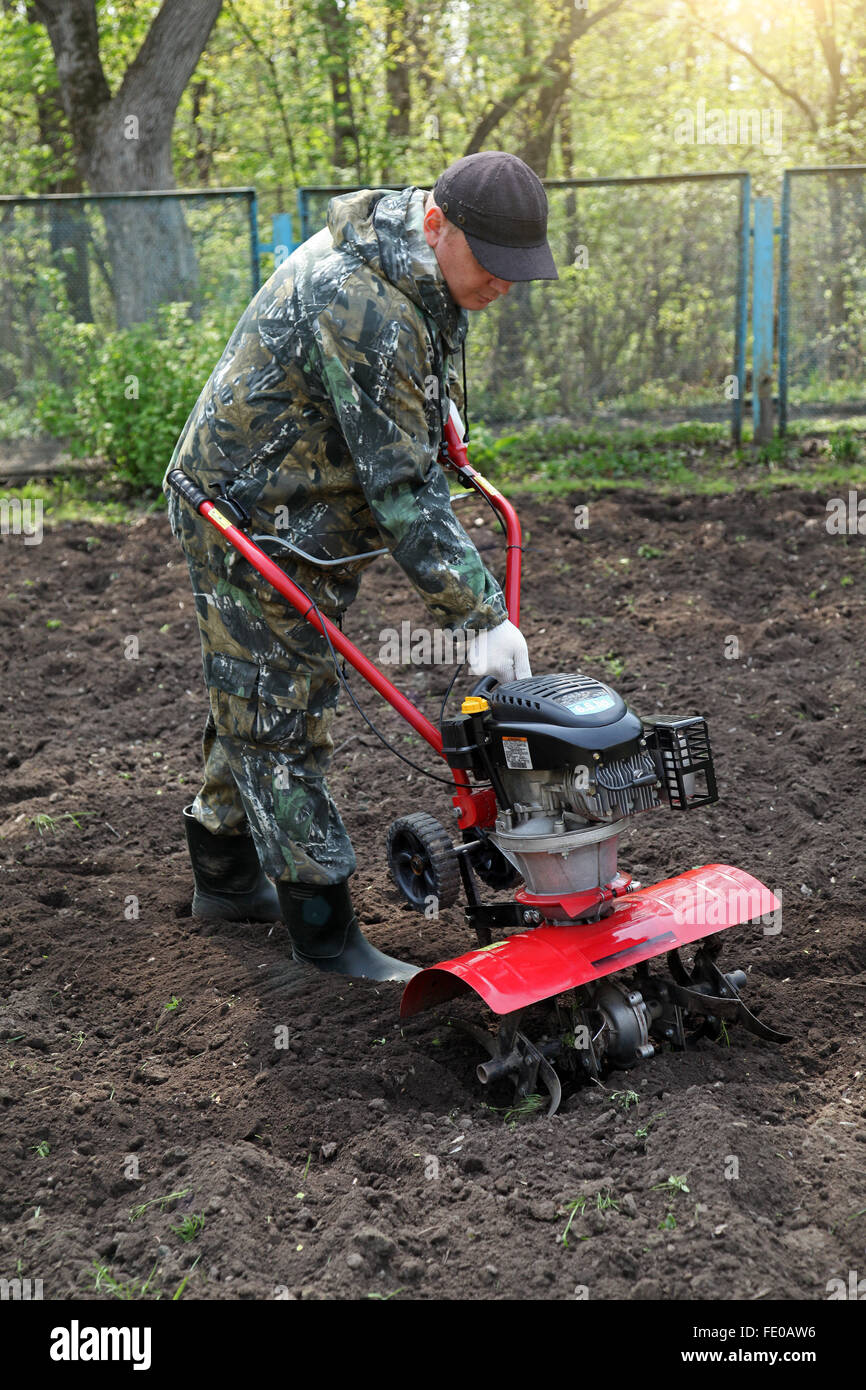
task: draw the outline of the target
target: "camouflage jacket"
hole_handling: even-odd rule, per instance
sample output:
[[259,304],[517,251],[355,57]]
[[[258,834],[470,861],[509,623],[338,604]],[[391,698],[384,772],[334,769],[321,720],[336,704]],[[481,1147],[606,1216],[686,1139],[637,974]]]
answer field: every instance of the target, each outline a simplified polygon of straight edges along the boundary
[[[349,556],[387,546],[437,619],[443,626],[481,629],[496,625],[507,615],[501,590],[452,512],[447,479],[437,459],[447,412],[450,358],[466,337],[467,314],[454,303],[423,230],[424,191],[409,187],[398,193],[368,189],[331,200],[327,227],[304,243],[277,269],[246,309],[189,418],[168,467],[180,467],[213,497],[223,489],[252,513],[251,533],[282,536],[318,558]],[[354,597],[368,559],[326,569],[312,567],[288,552],[266,544],[268,552],[329,611],[343,609]],[[182,544],[196,544],[208,524],[170,493],[170,524]]]

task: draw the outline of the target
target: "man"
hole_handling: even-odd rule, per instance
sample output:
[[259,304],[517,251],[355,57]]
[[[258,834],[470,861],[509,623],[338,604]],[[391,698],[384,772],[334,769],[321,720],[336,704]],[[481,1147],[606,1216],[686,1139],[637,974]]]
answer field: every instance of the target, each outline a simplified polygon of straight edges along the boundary
[[[530,674],[525,640],[507,618],[502,592],[453,514],[438,452],[449,409],[448,373],[467,331],[467,315],[505,295],[514,281],[558,277],[546,239],[547,199],[540,181],[522,160],[502,152],[484,152],[458,160],[439,178],[432,192],[365,190],[331,200],[327,228],[310,239],[276,270],[245,312],[193,410],[168,468],[182,468],[202,489],[251,515],[251,534],[277,542],[260,541],[329,618],[338,621],[357,593],[366,553],[387,546],[441,626],[475,631],[469,669],[511,680]],[[350,839],[325,782],[339,682],[325,639],[286,604],[207,522],[169,491],[170,526],[188,555],[211,707],[204,733],[204,785],[184,815],[195,880],[193,914],[235,920],[284,920],[296,958],[328,971],[380,980],[410,978],[415,968],[381,953],[361,934],[347,883],[356,866]]]

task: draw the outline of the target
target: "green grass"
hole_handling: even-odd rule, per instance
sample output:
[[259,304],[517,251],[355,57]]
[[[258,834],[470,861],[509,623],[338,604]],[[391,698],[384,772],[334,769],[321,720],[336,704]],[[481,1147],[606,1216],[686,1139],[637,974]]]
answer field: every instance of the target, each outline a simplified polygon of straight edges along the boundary
[[[842,421],[821,420],[792,422],[787,436],[756,447],[746,429],[744,441],[738,448],[731,443],[728,425],[688,421],[675,426],[630,428],[560,425],[545,427],[536,424],[499,437],[483,425],[473,425],[469,448],[471,463],[498,485],[519,493],[542,496],[610,491],[625,485],[661,493],[680,492],[713,495],[743,491],[768,492],[789,485],[818,490],[852,485],[852,465],[861,462],[866,479],[866,419]],[[816,454],[804,454],[805,440],[818,440]],[[659,558],[648,553],[640,558]]]
[[566,1209],[569,1213],[568,1221],[559,1239],[562,1245],[567,1248],[568,1246],[568,1235],[575,1218],[578,1214],[583,1215],[585,1209],[587,1198],[583,1196],[567,1204]]
[[[687,421],[675,425],[634,427],[525,424],[508,433],[498,433],[478,421],[472,424],[469,453],[472,465],[512,496],[556,497],[576,494],[583,498],[625,487],[661,494],[723,495],[738,492],[765,494],[790,486],[842,495],[849,487],[866,486],[866,416],[844,420],[821,418],[791,421],[787,436],[757,447],[750,438],[750,422],[746,421],[743,444],[733,447],[728,424]],[[42,500],[44,527],[66,522],[112,525],[127,524],[149,513],[165,510],[165,498],[155,486],[137,490],[110,468],[100,473],[33,480],[2,490],[6,500]],[[644,545],[637,553],[645,562],[662,557],[655,547]],[[90,536],[88,547],[99,545],[99,537]],[[455,483],[455,496],[466,495]]]
[[[564,1247],[568,1248],[568,1236],[576,1216],[583,1216],[589,1199],[584,1195],[566,1204],[565,1211],[569,1213],[566,1225],[558,1240]],[[619,1211],[619,1204],[614,1198],[609,1187],[598,1192],[595,1197],[595,1204],[596,1210],[602,1213],[611,1210]],[[589,1236],[579,1236],[579,1240],[587,1240]]]
[[135,1279],[124,1284],[116,1278],[108,1267],[95,1262],[93,1267],[95,1271],[94,1289],[98,1292],[104,1291],[121,1300],[130,1301],[140,1298],[145,1298],[149,1287],[157,1268],[158,1260],[154,1265],[150,1273],[143,1283]]
[[[47,813],[38,813],[27,820],[26,825],[35,825],[41,837],[48,832],[58,833],[58,822],[66,820],[71,820],[77,829],[81,829],[81,824],[76,815],[66,812],[55,818]],[[80,812],[77,814],[82,815],[87,813]]]
[[183,1217],[178,1226],[172,1226],[171,1230],[177,1234],[183,1242],[187,1243],[196,1238],[205,1225],[205,1215],[201,1214],[193,1214]]
[[[149,512],[162,509],[166,503],[161,493],[148,492],[137,494],[110,474],[104,475],[58,477],[51,479],[34,479],[15,487],[3,487],[0,491],[6,500],[41,500],[43,504],[43,525],[47,527],[66,522],[87,522],[91,524],[128,524]],[[100,545],[98,537],[88,537],[88,550]]]
[[[95,1272],[94,1287],[95,1292],[105,1292],[122,1301],[146,1300],[159,1263],[157,1259],[144,1282],[134,1279],[127,1282],[122,1282],[114,1276],[109,1267],[94,1260],[92,1268]],[[178,1301],[182,1296],[188,1282],[202,1256],[198,1256],[171,1297],[171,1301]],[[160,1301],[164,1295],[164,1290],[154,1287],[150,1293],[150,1298],[155,1301]]]
[[161,1197],[157,1197],[133,1207],[130,1211],[130,1222],[135,1221],[145,1214],[149,1208],[155,1205],[159,1206],[160,1211],[164,1212],[168,1206],[188,1195],[191,1189],[187,1188],[167,1194]]
[[649,1131],[652,1125],[666,1113],[661,1112],[650,1117],[643,1125],[639,1126],[635,1132],[635,1138],[644,1141],[648,1140]]
[[624,1091],[618,1090],[614,1091],[609,1094],[608,1099],[612,1102],[619,1105],[622,1109],[626,1111],[634,1104],[638,1104],[640,1099],[638,1093],[630,1089]]
[[488,1106],[487,1108],[499,1113],[503,1114],[504,1122],[509,1128],[514,1128],[519,1122],[527,1119],[536,1114],[548,1104],[548,1098],[538,1093],[531,1093],[516,1101],[512,1106],[503,1108]]

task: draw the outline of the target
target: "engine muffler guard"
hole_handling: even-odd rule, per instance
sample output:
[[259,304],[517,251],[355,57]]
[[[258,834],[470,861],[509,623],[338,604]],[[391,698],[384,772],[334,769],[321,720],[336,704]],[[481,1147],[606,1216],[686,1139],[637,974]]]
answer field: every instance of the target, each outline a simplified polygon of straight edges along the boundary
[[612,914],[598,922],[569,925],[544,925],[509,937],[419,972],[407,985],[401,1000],[401,1017],[409,1017],[473,989],[496,1015],[508,1014],[707,937],[728,928],[774,912],[781,904],[772,892],[751,875],[733,866],[710,864],[627,894],[614,903]]

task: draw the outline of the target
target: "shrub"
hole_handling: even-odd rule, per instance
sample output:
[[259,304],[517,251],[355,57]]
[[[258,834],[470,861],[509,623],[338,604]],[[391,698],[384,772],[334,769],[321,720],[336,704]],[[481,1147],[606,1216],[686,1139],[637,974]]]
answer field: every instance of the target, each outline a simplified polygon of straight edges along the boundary
[[136,486],[158,487],[180,433],[235,324],[236,312],[223,309],[193,320],[188,304],[166,304],[159,307],[154,319],[106,334],[92,324],[76,323],[58,311],[54,327],[56,355],[62,365],[64,382],[52,381],[41,389],[35,406],[39,425],[50,434],[64,438],[73,456],[100,456],[114,464],[120,476]]

